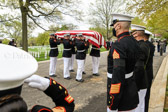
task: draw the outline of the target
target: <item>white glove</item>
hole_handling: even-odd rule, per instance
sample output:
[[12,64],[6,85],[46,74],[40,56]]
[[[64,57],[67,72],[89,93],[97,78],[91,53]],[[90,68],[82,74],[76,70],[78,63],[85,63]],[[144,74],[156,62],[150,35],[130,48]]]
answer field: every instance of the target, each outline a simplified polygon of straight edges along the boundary
[[49,79],[36,75],[32,75],[31,77],[27,78],[24,82],[28,83],[29,86],[35,88],[39,89],[40,90],[44,91],[49,87],[50,81]]

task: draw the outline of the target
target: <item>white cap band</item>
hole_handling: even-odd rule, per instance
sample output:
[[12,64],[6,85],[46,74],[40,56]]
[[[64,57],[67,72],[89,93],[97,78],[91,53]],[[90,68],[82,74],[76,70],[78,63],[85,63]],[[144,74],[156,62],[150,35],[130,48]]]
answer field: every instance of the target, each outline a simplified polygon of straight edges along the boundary
[[131,26],[131,30],[134,31],[145,31],[146,27],[138,25],[132,24]]

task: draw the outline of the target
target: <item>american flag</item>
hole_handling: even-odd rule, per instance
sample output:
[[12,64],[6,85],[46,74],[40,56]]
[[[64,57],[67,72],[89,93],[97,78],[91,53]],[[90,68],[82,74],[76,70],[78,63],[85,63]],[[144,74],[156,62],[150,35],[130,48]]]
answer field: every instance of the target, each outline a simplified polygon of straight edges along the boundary
[[90,30],[66,30],[64,31],[60,31],[55,33],[55,36],[56,34],[58,38],[64,38],[64,34],[65,34],[69,33],[71,36],[71,38],[75,38],[75,35],[78,34],[82,33],[83,35],[86,39],[87,40],[89,40],[87,41],[94,45],[98,47],[99,49],[100,45],[101,45],[105,47],[106,48],[107,48],[106,45],[106,43],[103,36],[98,32]]

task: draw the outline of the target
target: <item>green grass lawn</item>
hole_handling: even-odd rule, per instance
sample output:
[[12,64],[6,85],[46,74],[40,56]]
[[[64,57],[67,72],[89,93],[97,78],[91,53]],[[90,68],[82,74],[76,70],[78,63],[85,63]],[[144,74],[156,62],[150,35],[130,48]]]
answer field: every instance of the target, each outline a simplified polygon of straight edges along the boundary
[[[30,53],[34,52],[35,53],[41,52],[39,57],[36,57],[34,56],[37,61],[42,61],[49,60],[50,59],[49,55],[50,47],[48,46],[42,47],[44,46],[38,46],[34,47],[29,47],[29,49],[28,49]],[[63,46],[61,45],[59,45],[58,48],[60,52],[59,53],[58,58],[62,58],[62,54]],[[100,50],[101,52],[108,51],[106,49],[102,47]],[[45,54],[47,51],[47,56],[45,56]],[[87,52],[90,53],[90,50]]]
[[101,52],[107,51],[106,48],[101,48],[100,51]]
[[[43,52],[42,54],[41,52],[40,58],[36,58],[37,61],[43,61],[51,59],[50,58],[48,54],[46,58],[45,57],[45,52]],[[62,53],[58,53],[60,54],[56,57],[58,58],[61,58],[62,57]]]

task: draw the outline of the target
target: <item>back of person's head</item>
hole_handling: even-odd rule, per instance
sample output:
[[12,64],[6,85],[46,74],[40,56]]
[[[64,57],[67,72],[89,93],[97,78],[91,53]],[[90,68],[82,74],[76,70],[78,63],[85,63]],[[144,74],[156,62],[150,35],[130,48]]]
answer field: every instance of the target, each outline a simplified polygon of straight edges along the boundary
[[13,95],[7,95],[5,96],[0,98],[0,112],[27,112],[27,106],[25,102],[20,96],[16,94],[11,94]]
[[122,29],[127,30],[129,30],[131,23],[132,22],[120,22]]
[[138,36],[143,37],[145,37],[145,35],[144,31],[137,31],[138,35]]

